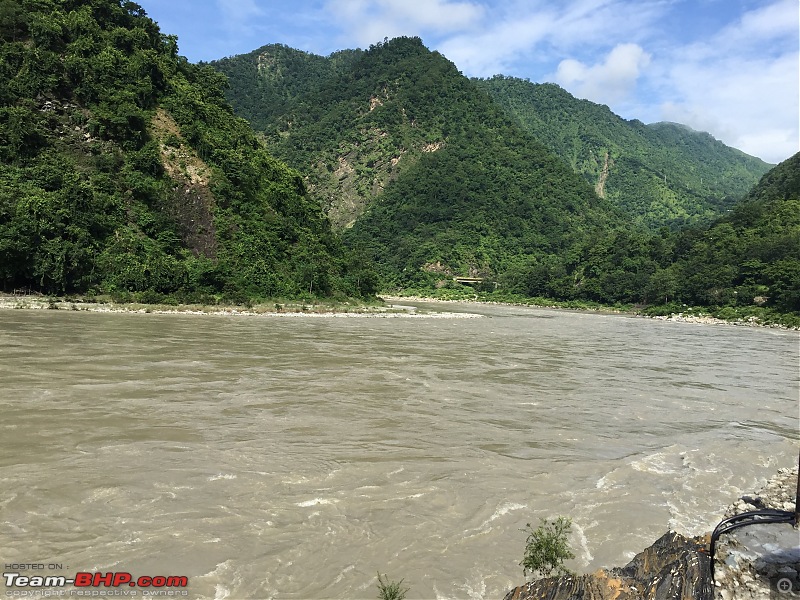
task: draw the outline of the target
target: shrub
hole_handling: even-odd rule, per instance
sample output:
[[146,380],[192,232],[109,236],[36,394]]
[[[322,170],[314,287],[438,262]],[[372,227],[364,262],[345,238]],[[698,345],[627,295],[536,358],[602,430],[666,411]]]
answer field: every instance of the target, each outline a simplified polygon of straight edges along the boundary
[[379,600],[404,600],[405,597],[410,588],[402,588],[403,579],[398,582],[389,580],[387,575],[385,580],[382,575],[378,572],[378,578]]
[[522,531],[528,532],[524,557],[520,564],[523,568],[523,572],[526,577],[529,572],[538,577],[548,577],[554,575],[567,575],[573,573],[562,565],[564,561],[576,557],[570,549],[567,537],[571,528],[571,519],[564,517],[559,517],[554,520],[542,519],[542,523],[534,530],[529,522]]

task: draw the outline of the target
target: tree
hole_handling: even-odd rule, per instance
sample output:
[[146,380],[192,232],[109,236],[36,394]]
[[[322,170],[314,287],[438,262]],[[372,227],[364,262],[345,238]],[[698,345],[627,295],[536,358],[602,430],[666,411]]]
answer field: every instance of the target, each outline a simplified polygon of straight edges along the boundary
[[645,289],[645,300],[649,303],[659,303],[668,304],[670,299],[674,299],[678,289],[678,279],[673,268],[669,268],[656,270],[651,276]]
[[26,28],[26,15],[22,8],[19,4],[18,0],[0,0],[0,39],[8,41],[16,42],[18,38],[24,35]]
[[542,519],[541,525],[534,530],[529,522],[524,530],[528,532],[524,558],[520,564],[523,568],[524,576],[529,573],[543,577],[549,577],[554,574],[563,575],[571,574],[571,571],[563,566],[564,561],[575,557],[574,553],[570,550],[567,537],[571,528],[571,519],[559,516],[556,520],[550,520]]

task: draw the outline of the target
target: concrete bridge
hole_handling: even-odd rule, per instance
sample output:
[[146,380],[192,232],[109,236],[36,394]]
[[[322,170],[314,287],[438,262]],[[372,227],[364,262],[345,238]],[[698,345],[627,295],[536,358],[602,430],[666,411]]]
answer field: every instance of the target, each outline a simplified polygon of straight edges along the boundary
[[454,281],[462,284],[473,285],[480,284],[487,281],[493,284],[494,288],[497,288],[497,282],[483,278],[475,277],[453,277]]

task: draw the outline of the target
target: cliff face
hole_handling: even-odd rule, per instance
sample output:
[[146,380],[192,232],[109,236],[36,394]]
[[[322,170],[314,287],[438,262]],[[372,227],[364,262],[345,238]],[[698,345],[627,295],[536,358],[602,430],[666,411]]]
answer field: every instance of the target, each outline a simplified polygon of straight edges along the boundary
[[[800,596],[800,530],[789,524],[760,524],[741,528],[722,536],[717,544],[714,563],[715,578],[712,583],[708,535],[689,539],[675,532],[668,532],[624,567],[598,571],[591,575],[556,577],[531,582],[510,590],[503,600],[745,600],[769,598],[771,594],[785,594],[787,598]],[[726,510],[725,517],[764,508],[772,508],[789,511],[795,510],[797,483],[797,469],[781,469],[755,497],[744,496]]]

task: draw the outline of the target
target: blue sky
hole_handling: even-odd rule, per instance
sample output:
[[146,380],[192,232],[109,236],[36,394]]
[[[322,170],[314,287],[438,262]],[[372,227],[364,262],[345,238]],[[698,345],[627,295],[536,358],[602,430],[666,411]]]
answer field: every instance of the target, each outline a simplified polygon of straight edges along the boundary
[[248,52],[266,44],[279,43],[324,56],[343,48],[364,48],[387,37],[419,35],[430,49],[440,51],[467,76],[513,75],[537,82],[555,82],[577,96],[605,105],[626,119],[637,118],[645,122],[676,121],[710,133],[727,144],[775,164],[800,151],[798,124],[800,117],[800,3],[796,0],[152,0],[136,0],[167,34],[178,34],[180,50],[190,61],[210,60]]

